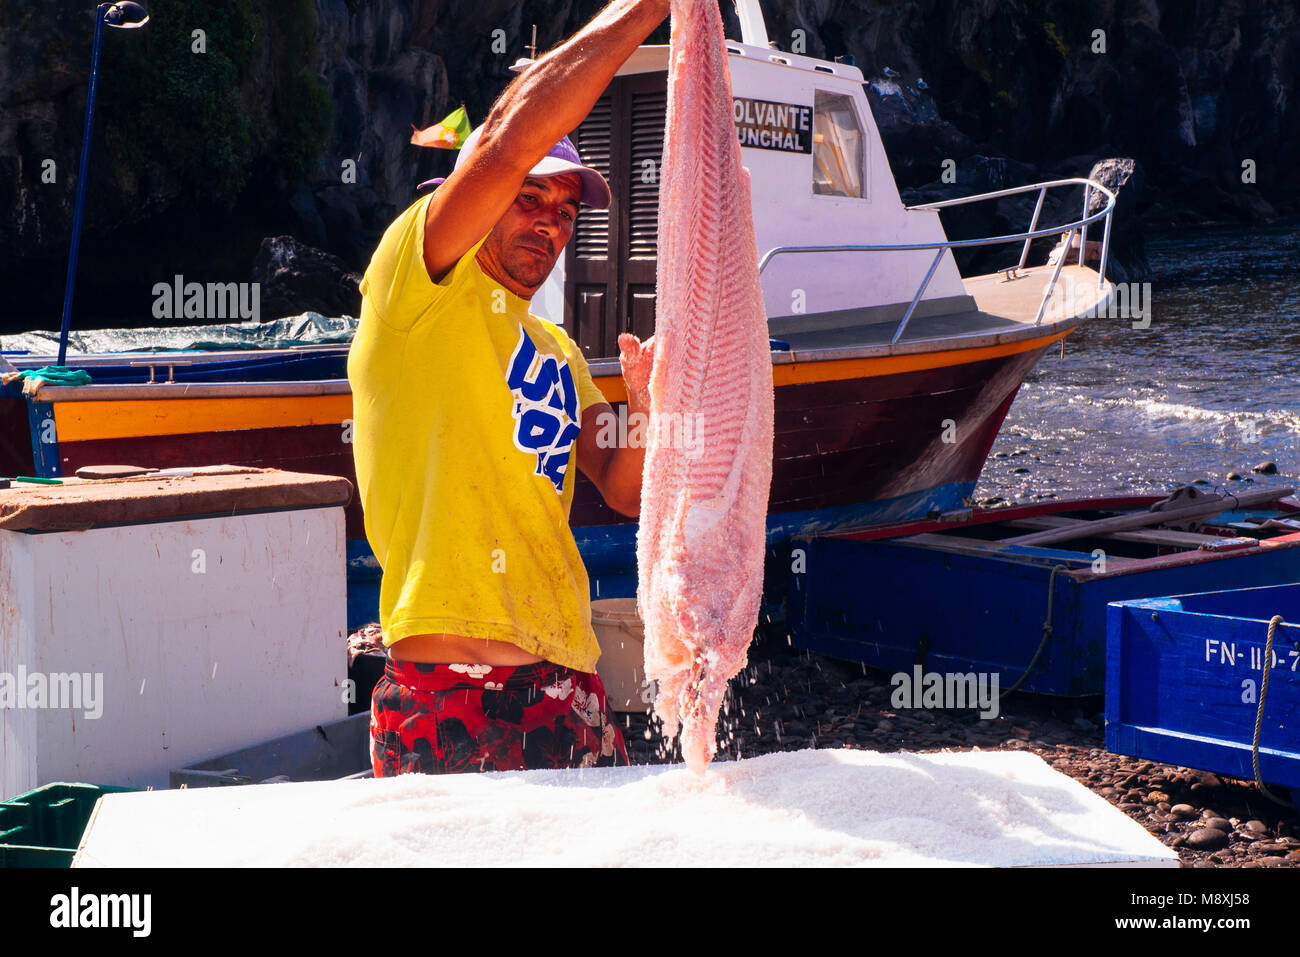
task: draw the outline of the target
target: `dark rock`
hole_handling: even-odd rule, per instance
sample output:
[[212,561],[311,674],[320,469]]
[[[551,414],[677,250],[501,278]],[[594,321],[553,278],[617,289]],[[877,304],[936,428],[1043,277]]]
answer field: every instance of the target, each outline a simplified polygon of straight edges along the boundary
[[[1145,191],[1146,177],[1142,167],[1132,157],[1103,159],[1091,169],[1088,178],[1116,193],[1116,202],[1112,217],[1110,243],[1107,267],[1107,278],[1114,282],[1138,283],[1151,281],[1153,273],[1146,256],[1142,229],[1137,212]],[[1093,192],[1089,199],[1089,216],[1105,208],[1106,195]],[[1102,237],[1104,220],[1089,228],[1089,235],[1096,233],[1098,242]],[[1089,253],[1085,250],[1085,262],[1089,261]],[[1098,246],[1097,257],[1099,267],[1100,250]]]
[[[1102,4],[1081,20],[1059,1],[1035,6],[939,0],[927,4],[819,3],[768,4],[768,31],[776,39],[803,29],[811,55],[854,54],[871,80],[867,94],[901,188],[937,181],[942,159],[1016,156],[1033,162],[1006,184],[1024,183],[1069,164],[1071,176],[1086,172],[1094,161],[1129,151],[1148,171],[1146,216],[1176,224],[1210,218],[1257,222],[1298,209],[1296,178],[1276,173],[1293,167],[1300,139],[1295,62],[1300,16],[1295,4],[1222,3],[1193,5],[1175,15],[1152,4]],[[238,215],[249,215],[270,194],[278,207],[250,238],[195,229],[195,260],[246,263],[260,235],[287,231],[338,254],[358,269],[351,252],[378,237],[374,230],[413,198],[413,184],[450,166],[452,153],[409,146],[409,123],[428,125],[464,99],[477,122],[512,76],[507,67],[526,42],[530,6],[513,1],[317,0],[290,38],[274,3],[239,4],[251,11],[251,54],[227,65],[213,115],[238,118],[241,136],[195,147],[195,118],[180,111],[195,79],[165,74],[167,60],[145,35],[107,38],[83,253],[121,242],[124,232],[148,221],[148,248],[131,247],[151,282],[194,198],[173,164],[140,145],[170,139],[178,152],[221,159],[233,149],[236,168],[252,170]],[[0,281],[29,275],[34,256],[48,268],[41,289],[59,287],[71,216],[68,182],[80,142],[88,67],[86,18],[64,2],[49,16],[31,17],[22,4],[0,4],[0,264]],[[303,194],[263,173],[283,154],[297,119],[284,81],[301,69],[321,84],[333,119]],[[576,31],[593,5],[554,0],[538,24],[543,50]],[[322,191],[340,184],[340,163],[356,159],[359,189],[372,189],[379,203],[373,216],[359,198],[337,204]],[[145,280],[84,254],[84,276],[121,290]],[[36,174],[41,157],[59,157],[60,188],[44,189]],[[123,93],[124,73],[159,95],[143,104]],[[1105,28],[1112,44],[1104,56],[1091,51],[1092,27]],[[234,38],[212,35],[209,57],[228,54]],[[1258,163],[1259,183],[1243,182],[1242,160]],[[505,55],[489,49],[499,27],[510,42]],[[368,240],[344,234],[357,213]],[[1112,279],[1126,261],[1117,242]],[[1023,230],[1029,218],[1015,215],[1009,224]],[[897,67],[895,78],[884,73],[886,59]]]
[[1229,472],[1226,476],[1226,480],[1231,481],[1241,481],[1242,477],[1239,473],[1235,472]]
[[1271,461],[1265,461],[1252,467],[1252,471],[1261,474],[1265,474],[1269,475],[1277,473],[1277,467],[1275,463]]
[[933,97],[923,90],[911,85],[885,78],[871,80],[866,85],[866,93],[882,139],[885,143],[891,158],[891,167],[901,190],[939,179],[945,161],[967,156],[976,149],[973,141],[941,116]]
[[1232,831],[1232,825],[1228,820],[1220,817],[1207,817],[1202,822],[1204,827],[1214,830],[1218,830],[1226,835]]
[[1285,844],[1258,842],[1251,845],[1251,852],[1256,853],[1270,855],[1284,855],[1288,853],[1290,849]]
[[359,315],[361,298],[358,286],[362,276],[348,271],[339,257],[305,245],[288,235],[264,239],[254,264],[252,278],[261,285],[262,318],[269,320],[313,310],[328,316]]
[[328,234],[323,220],[317,207],[314,194],[307,184],[301,183],[295,186],[290,195],[289,206],[296,219],[295,230],[305,244],[320,248],[328,245]]
[[1187,846],[1200,850],[1213,850],[1224,847],[1228,842],[1228,835],[1223,831],[1207,827],[1201,827],[1188,832],[1186,842]]
[[[1034,182],[1038,178],[1033,167],[1006,157],[977,154],[967,156],[956,165],[954,182],[933,181],[917,188],[902,190],[904,205],[914,206],[985,193]],[[1023,232],[1028,229],[1033,209],[1033,198],[1026,213],[1019,205],[991,201],[951,206],[938,211],[946,234],[950,240],[979,238]],[[963,275],[990,273],[1009,268],[1020,260],[1021,246],[1006,245],[955,250],[954,255]]]
[[1191,805],[1183,803],[1171,806],[1171,814],[1180,819],[1188,819],[1196,816],[1196,809]]

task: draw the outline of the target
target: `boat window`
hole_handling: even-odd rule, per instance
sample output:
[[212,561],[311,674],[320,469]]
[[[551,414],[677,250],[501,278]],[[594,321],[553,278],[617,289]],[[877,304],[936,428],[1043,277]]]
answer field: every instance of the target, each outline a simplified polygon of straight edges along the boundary
[[863,198],[864,136],[850,96],[816,90],[814,108],[814,167],[813,190],[815,194]]

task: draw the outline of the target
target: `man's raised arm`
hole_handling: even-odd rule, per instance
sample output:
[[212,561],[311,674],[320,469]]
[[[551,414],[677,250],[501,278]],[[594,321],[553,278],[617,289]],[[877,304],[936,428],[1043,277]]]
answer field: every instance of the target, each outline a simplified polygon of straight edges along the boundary
[[484,123],[473,155],[438,188],[430,200],[425,226],[424,257],[429,276],[436,282],[480,239],[489,232],[514,201],[527,174],[559,140],[580,124],[620,67],[669,12],[669,0],[614,0],[576,35],[542,57],[513,80],[494,105]]

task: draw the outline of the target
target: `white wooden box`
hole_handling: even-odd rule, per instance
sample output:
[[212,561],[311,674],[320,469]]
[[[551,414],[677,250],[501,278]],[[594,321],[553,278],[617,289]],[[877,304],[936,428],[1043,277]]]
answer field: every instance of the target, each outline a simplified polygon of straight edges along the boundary
[[343,508],[336,505],[64,531],[0,531],[0,797],[13,796],[54,781],[166,788],[170,770],[346,715],[346,570]]

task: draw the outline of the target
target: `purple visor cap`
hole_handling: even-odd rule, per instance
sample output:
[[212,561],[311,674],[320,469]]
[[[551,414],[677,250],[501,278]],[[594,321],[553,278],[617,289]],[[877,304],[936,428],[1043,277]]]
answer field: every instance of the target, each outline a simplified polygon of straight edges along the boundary
[[[583,165],[579,153],[567,135],[559,141],[540,162],[529,171],[530,176],[543,177],[574,173],[582,179],[581,203],[598,209],[607,209],[611,205],[612,197],[607,181],[599,172]],[[476,147],[482,128],[478,127],[470,134],[458,153],[455,168],[459,169]],[[439,185],[447,181],[444,176],[420,183],[416,189],[423,189],[432,185]]]

